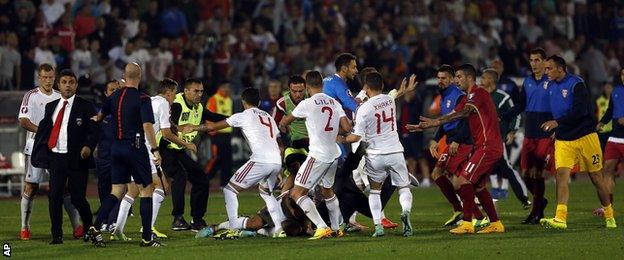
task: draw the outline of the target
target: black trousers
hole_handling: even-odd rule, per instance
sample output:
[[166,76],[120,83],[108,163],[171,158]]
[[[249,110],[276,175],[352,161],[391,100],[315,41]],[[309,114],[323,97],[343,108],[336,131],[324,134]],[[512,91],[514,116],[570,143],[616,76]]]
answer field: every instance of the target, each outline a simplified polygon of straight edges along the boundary
[[162,157],[162,164],[165,174],[172,179],[171,188],[173,207],[171,215],[176,216],[181,216],[184,214],[185,200],[185,191],[187,179],[192,184],[190,201],[191,207],[191,216],[195,219],[202,219],[206,212],[209,194],[209,178],[204,172],[201,166],[186,154],[185,150],[177,150],[161,147]]
[[219,133],[211,138],[212,144],[213,150],[212,148],[213,153],[217,153],[212,155],[213,166],[209,173],[213,178],[218,172],[219,174],[220,186],[223,187],[228,184],[230,179],[232,175],[232,153],[231,138],[231,134],[227,133]]
[[[111,170],[112,170],[110,159],[100,159],[96,158],[96,172],[98,180],[98,192],[100,204],[100,208],[104,203],[104,202],[112,190]],[[118,204],[110,213],[104,223],[109,224],[115,223],[118,213],[120,204]]]
[[82,167],[76,162],[70,162],[66,154],[62,154],[52,153],[50,163],[50,180],[49,184],[50,188],[50,192],[48,196],[49,200],[49,212],[51,223],[51,233],[54,238],[62,238],[63,234],[62,227],[62,220],[63,197],[66,187],[70,194],[72,203],[79,213],[85,228],[92,226],[92,214],[89,203],[86,199],[86,192],[88,176],[88,171],[87,167]]

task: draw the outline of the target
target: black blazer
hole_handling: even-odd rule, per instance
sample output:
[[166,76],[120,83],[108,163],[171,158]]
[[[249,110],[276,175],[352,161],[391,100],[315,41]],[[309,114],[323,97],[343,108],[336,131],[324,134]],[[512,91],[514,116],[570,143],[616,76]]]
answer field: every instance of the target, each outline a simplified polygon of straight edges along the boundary
[[[77,169],[86,169],[94,167],[93,154],[100,135],[98,124],[90,119],[96,115],[95,107],[91,102],[76,96],[72,105],[67,126],[68,158],[70,162],[69,167]],[[61,99],[58,99],[47,104],[45,108],[45,115],[38,127],[38,130],[35,136],[35,140],[31,159],[33,166],[40,168],[49,168],[49,164],[51,151],[47,145],[53,126],[53,115],[54,111]],[[83,146],[89,146],[91,150],[91,154],[86,160],[79,157]]]

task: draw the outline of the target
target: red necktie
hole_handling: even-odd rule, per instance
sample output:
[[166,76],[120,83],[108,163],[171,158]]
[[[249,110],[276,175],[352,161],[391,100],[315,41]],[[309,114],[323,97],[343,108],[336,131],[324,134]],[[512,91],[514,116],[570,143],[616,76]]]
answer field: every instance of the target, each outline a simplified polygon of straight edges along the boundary
[[53,149],[57,144],[58,138],[64,115],[64,111],[69,101],[65,100],[61,109],[60,109],[53,126],[53,128],[48,141],[48,145],[49,149]]

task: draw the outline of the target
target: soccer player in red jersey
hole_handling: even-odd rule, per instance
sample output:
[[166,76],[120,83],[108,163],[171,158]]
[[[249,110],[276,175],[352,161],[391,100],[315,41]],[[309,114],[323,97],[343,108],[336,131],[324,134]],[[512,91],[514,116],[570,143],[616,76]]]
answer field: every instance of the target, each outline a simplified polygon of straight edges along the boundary
[[490,194],[485,186],[487,177],[491,172],[494,165],[502,156],[503,150],[503,142],[501,137],[497,113],[493,102],[486,90],[476,85],[476,70],[471,64],[465,64],[458,67],[456,74],[456,80],[461,89],[468,93],[468,98],[458,105],[453,113],[434,119],[422,117],[419,125],[406,125],[407,129],[411,131],[417,131],[427,128],[436,127],[451,121],[463,118],[467,118],[470,130],[474,143],[474,150],[471,156],[465,164],[462,170],[455,177],[460,187],[458,191],[463,203],[463,221],[461,225],[449,232],[453,234],[470,234],[476,231],[471,223],[473,216],[472,209],[476,206],[474,199],[476,195],[490,219],[491,224],[476,233],[504,233],[504,226],[499,219]]

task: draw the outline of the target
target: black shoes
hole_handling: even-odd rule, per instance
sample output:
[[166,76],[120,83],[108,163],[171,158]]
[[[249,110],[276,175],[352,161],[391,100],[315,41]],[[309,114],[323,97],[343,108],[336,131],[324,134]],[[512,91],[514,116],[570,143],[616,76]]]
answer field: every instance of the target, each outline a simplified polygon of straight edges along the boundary
[[92,225],[89,230],[87,234],[92,243],[95,247],[106,247],[106,245],[101,234],[101,232],[94,227]]
[[197,232],[202,229],[206,227],[208,227],[207,226],[206,222],[202,219],[197,220],[197,222],[194,218],[191,222],[191,230]]
[[62,237],[55,237],[55,239],[54,237],[50,243],[48,244],[53,245],[63,244],[63,240]]
[[186,222],[182,216],[175,216],[173,221],[172,224],[171,229],[175,231],[188,230],[191,228],[191,225],[190,225]]

